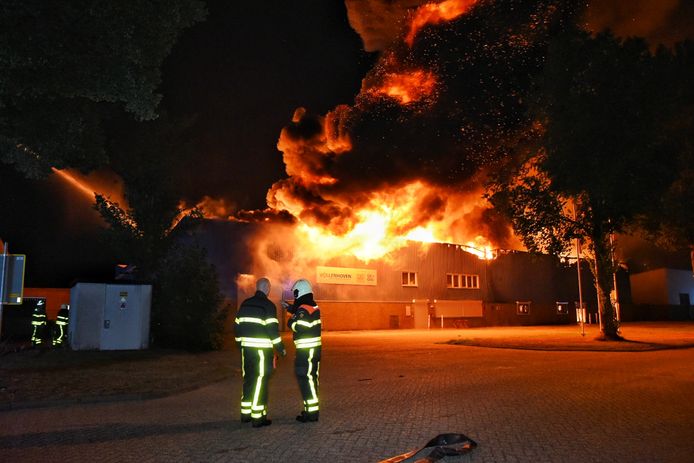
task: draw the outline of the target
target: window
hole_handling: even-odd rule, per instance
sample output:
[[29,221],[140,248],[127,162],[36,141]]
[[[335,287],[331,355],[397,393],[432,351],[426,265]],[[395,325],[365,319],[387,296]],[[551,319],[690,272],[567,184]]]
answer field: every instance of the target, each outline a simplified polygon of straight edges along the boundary
[[529,301],[518,301],[516,302],[517,306],[517,314],[520,315],[528,315],[529,313],[529,309],[531,302]]
[[402,272],[402,286],[416,287],[417,285],[417,276],[416,272]]
[[479,275],[459,274],[454,274],[450,273],[446,275],[448,288],[475,289],[479,289]]
[[568,302],[556,302],[556,306],[557,314],[560,315],[567,315],[568,313],[568,306],[569,308]]

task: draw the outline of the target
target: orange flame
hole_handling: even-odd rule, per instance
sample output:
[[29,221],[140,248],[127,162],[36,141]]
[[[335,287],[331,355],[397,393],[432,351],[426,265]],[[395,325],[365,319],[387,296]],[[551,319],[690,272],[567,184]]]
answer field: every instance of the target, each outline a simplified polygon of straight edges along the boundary
[[[336,233],[327,226],[300,219],[296,232],[296,239],[303,244],[302,249],[311,249],[314,258],[319,256],[323,259],[347,255],[351,255],[365,262],[386,257],[389,253],[407,245],[407,241],[434,242],[469,242],[465,247],[481,258],[493,258],[492,243],[480,236],[478,230],[468,229],[468,223],[477,210],[488,207],[479,193],[464,193],[442,190],[417,180],[408,184],[371,193],[367,203],[357,208],[354,214],[355,222],[346,233]],[[424,211],[427,198],[448,198],[430,215]],[[302,217],[301,203],[297,201],[284,204],[295,209],[288,211],[296,217]]]
[[417,9],[411,22],[409,31],[404,41],[411,47],[418,32],[425,26],[429,24],[436,24],[454,19],[466,13],[476,4],[478,0],[447,0],[440,3],[429,3],[424,5]]
[[407,73],[390,73],[385,76],[383,83],[380,87],[373,89],[367,91],[375,95],[384,95],[392,98],[398,100],[400,104],[404,105],[421,100],[432,95],[436,86],[436,79],[435,74],[421,70],[417,70]]

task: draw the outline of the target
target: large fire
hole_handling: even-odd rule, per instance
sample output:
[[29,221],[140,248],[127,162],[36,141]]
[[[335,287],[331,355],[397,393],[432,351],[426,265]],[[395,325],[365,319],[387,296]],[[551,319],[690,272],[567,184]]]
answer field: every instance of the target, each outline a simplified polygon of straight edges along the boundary
[[[437,105],[445,84],[437,74],[438,68],[409,60],[404,50],[385,51],[375,68],[365,78],[353,105],[340,105],[323,116],[309,116],[304,108],[296,109],[290,124],[281,131],[277,147],[283,154],[287,177],[275,183],[267,193],[268,210],[262,211],[236,211],[235,204],[206,196],[196,206],[205,216],[233,220],[270,221],[274,217],[289,228],[268,226],[267,236],[257,236],[252,247],[259,255],[272,241],[292,250],[293,262],[321,261],[350,255],[365,262],[386,258],[412,241],[431,243],[454,243],[483,259],[494,258],[493,248],[503,243],[499,233],[499,227],[486,220],[490,205],[483,199],[482,178],[472,178],[469,172],[459,177],[451,170],[444,181],[428,179],[426,173],[415,175],[411,169],[390,169],[399,163],[396,154],[389,158],[392,165],[380,168],[404,174],[399,177],[373,181],[385,172],[374,167],[363,182],[361,167],[346,174],[341,168],[341,162],[354,153],[356,144],[365,141],[352,131],[360,111],[377,108],[386,98],[410,112],[412,108],[425,112]],[[413,14],[404,42],[412,47],[416,36],[423,27],[455,19],[471,10],[477,0],[446,0],[421,6]],[[426,152],[421,152],[421,163],[437,164]],[[179,207],[184,212],[190,210],[190,204],[182,202]],[[459,153],[449,152],[455,158]]]
[[[480,179],[461,178],[454,186],[445,186],[426,180],[426,176],[408,176],[395,182],[387,181],[375,186],[356,186],[353,182],[358,172],[347,175],[339,168],[342,157],[352,154],[354,143],[351,125],[362,107],[374,107],[382,99],[389,99],[406,108],[417,102],[416,108],[425,111],[438,101],[439,82],[434,70],[415,66],[394,51],[385,51],[375,68],[365,78],[354,106],[340,105],[323,116],[310,116],[304,108],[297,109],[290,124],[282,130],[277,147],[282,152],[288,178],[275,183],[267,194],[268,212],[287,212],[294,222],[290,229],[286,229],[269,239],[290,243],[295,259],[312,261],[351,255],[365,262],[385,258],[411,241],[426,242],[454,243],[484,259],[493,258],[493,243],[487,238],[494,233],[484,225],[489,206],[484,199]],[[411,46],[416,35],[424,26],[452,20],[468,12],[476,2],[472,0],[447,0],[420,6],[412,16],[408,34],[403,40]],[[198,206],[207,214],[226,212],[226,207],[216,208],[209,197]],[[250,214],[253,220],[269,216],[261,214]],[[254,247],[258,250],[268,245],[258,242]]]
[[479,230],[469,228],[469,224],[476,222],[480,214],[488,207],[478,191],[464,193],[444,190],[417,180],[397,187],[387,188],[370,194],[366,202],[356,207],[344,203],[339,206],[354,208],[353,222],[344,234],[314,220],[302,219],[302,205],[296,203],[284,205],[293,216],[299,217],[295,237],[317,256],[328,258],[351,255],[365,262],[386,257],[392,252],[407,245],[407,241],[464,243],[466,250],[483,258],[493,258],[492,243],[481,235]]

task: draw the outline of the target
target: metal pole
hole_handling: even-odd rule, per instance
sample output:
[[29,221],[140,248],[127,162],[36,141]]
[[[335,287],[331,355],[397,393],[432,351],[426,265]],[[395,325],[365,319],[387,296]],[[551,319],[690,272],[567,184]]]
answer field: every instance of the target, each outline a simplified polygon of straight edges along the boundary
[[[577,236],[576,240],[577,262],[578,294],[579,292],[579,307],[581,323],[581,335],[585,337],[585,321],[586,311],[584,310],[582,294],[581,270],[580,261],[581,249],[580,240]],[[572,202],[572,207],[573,217],[574,223],[576,220],[575,202]]]
[[[2,265],[0,271],[0,339],[2,336],[2,327],[3,311],[4,291],[6,272],[6,265],[8,250],[8,244],[5,242],[3,246],[2,261]],[[0,245],[2,242],[0,240]]]
[[613,283],[615,295],[615,308],[617,322],[621,320],[620,307],[618,291],[617,282],[617,268],[615,267],[614,246],[614,234],[610,232],[610,238],[611,260],[613,268]]
[[580,242],[579,238],[576,238],[577,260],[577,275],[578,281],[579,303],[579,308],[581,315],[581,335],[585,337],[585,320],[586,312],[583,305],[581,273],[580,259],[581,249]]

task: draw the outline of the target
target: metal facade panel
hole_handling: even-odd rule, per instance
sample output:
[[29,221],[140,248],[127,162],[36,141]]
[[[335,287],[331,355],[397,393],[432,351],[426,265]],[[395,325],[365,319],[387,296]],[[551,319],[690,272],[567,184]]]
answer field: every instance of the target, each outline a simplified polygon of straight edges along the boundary
[[[151,298],[151,285],[88,283],[78,283],[71,289],[70,296],[71,309],[68,330],[72,350],[123,350],[147,348],[149,343],[149,329]],[[122,300],[125,293],[125,305]]]
[[483,300],[436,300],[434,304],[436,317],[452,318],[459,317],[483,317]]
[[[487,281],[487,261],[465,251],[463,246],[434,243],[421,243],[413,242],[407,247],[401,249],[386,258],[366,263],[361,262],[353,258],[332,259],[324,265],[349,268],[376,270],[377,286],[342,285],[314,283],[316,298],[331,300],[405,301],[427,299],[480,300],[484,298]],[[447,288],[446,273],[453,273],[477,275],[479,279],[479,289]],[[417,286],[402,286],[402,272],[414,272],[417,276]]]
[[112,285],[106,285],[106,293],[104,309],[104,318],[101,333],[101,350],[133,350],[145,348],[148,344],[148,329],[144,329],[145,320],[148,326],[151,298],[151,293],[147,294],[143,289],[152,287],[148,285]]
[[69,322],[68,329],[70,345],[73,350],[98,350],[100,347],[100,339],[101,327],[103,323],[103,310],[106,294],[105,289],[105,285],[93,283],[78,283],[71,288],[70,297],[71,308],[69,314]]

